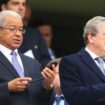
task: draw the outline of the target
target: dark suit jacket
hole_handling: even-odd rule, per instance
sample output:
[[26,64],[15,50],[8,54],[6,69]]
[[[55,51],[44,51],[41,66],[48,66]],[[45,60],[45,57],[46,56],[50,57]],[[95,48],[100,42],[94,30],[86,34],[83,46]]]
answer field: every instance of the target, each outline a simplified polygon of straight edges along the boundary
[[29,27],[28,28],[27,26],[26,31],[24,35],[24,39],[22,44],[20,48],[19,49],[21,53],[24,53],[29,50],[32,50],[34,57],[38,60],[41,65],[42,68],[45,67],[45,66],[48,62],[49,61],[51,60],[47,47],[44,41],[44,40],[39,32],[33,28]]
[[60,74],[61,86],[63,93],[65,97],[69,103],[71,105],[105,105],[105,77],[99,68],[89,54],[83,49],[80,52],[75,54],[64,57],[61,61],[60,68]]
[[[19,77],[19,76],[16,71],[12,65],[2,53],[0,51],[0,105],[48,105],[48,100],[49,100],[51,95],[51,91],[48,91],[43,88],[43,85],[42,80],[40,80],[36,82],[30,83],[29,87],[24,91],[22,92],[9,92],[8,87],[7,85],[8,81],[12,80],[18,77]],[[38,69],[40,69],[40,65],[37,61],[25,56],[21,54],[20,57],[21,55],[22,62],[24,67],[25,75],[26,77],[30,77],[34,80],[41,78],[40,70]]]

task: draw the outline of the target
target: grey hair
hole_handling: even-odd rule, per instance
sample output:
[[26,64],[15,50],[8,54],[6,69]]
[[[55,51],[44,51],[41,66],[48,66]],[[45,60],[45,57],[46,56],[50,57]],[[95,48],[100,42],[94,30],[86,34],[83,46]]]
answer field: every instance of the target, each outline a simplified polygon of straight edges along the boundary
[[22,20],[21,16],[17,13],[14,11],[8,10],[4,10],[0,12],[0,27],[6,26],[7,24],[6,25],[6,20],[8,17],[9,16],[13,16],[15,18],[21,19]]
[[84,42],[86,45],[88,42],[88,37],[87,39],[88,33],[90,33],[95,36],[98,32],[98,25],[101,23],[105,22],[105,17],[101,16],[98,16],[94,17],[87,22],[84,28],[83,36]]

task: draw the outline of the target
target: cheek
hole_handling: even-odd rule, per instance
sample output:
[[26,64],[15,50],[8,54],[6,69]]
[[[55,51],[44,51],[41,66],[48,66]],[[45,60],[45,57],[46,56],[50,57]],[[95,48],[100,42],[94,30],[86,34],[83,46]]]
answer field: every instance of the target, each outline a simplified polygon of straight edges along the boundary
[[53,38],[49,37],[48,40],[51,41],[52,39]]
[[2,37],[2,39],[1,39],[3,44],[7,46],[11,46],[12,45],[11,41],[12,43],[12,39],[7,37]]
[[22,42],[24,38],[22,34],[21,37]]
[[18,8],[15,6],[8,6],[7,9],[10,10],[17,12],[18,12]]
[[4,36],[1,37],[1,40],[5,42],[7,42],[12,38],[8,37],[5,33]]
[[25,16],[25,8],[23,7],[22,9],[18,9],[18,13],[23,17]]
[[8,37],[4,40],[7,40],[5,41],[9,43],[7,44],[11,44],[12,40],[12,38]]
[[25,15],[25,7],[23,7],[23,11]]
[[99,38],[99,40],[95,41],[94,46],[95,48],[99,49],[103,49],[105,46],[105,40],[103,40]]
[[50,42],[51,40],[48,36],[46,39],[47,42]]

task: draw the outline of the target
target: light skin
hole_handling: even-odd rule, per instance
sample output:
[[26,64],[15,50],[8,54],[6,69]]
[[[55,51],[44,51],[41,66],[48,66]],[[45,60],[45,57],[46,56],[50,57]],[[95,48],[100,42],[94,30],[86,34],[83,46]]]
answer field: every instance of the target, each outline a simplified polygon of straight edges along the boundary
[[98,34],[97,32],[96,36],[92,36],[92,33],[90,33],[88,34],[88,38],[89,42],[87,46],[90,50],[91,48],[91,52],[92,50],[96,55],[101,56],[105,56],[105,23],[102,23],[98,25]]
[[[12,16],[8,16],[8,18],[4,18],[7,20],[5,21],[6,25],[5,28],[0,28],[0,44],[1,44],[8,48],[12,50],[19,48],[22,42],[23,38],[22,32],[21,32],[18,30],[15,32],[10,31],[8,28],[12,26],[12,27],[16,27],[16,29],[22,28],[23,26],[22,20],[18,18]],[[22,78],[17,78],[8,82],[8,89],[11,91],[16,92],[20,92],[25,90],[32,80],[32,78],[26,77],[20,77]],[[52,83],[55,77],[55,72],[50,70],[51,69],[45,68],[41,73],[44,79],[44,83],[45,83],[44,85],[46,89],[48,89]],[[55,68],[53,64],[53,66],[53,71]]]
[[23,19],[25,15],[26,1],[27,0],[8,0],[10,1],[6,4],[8,5],[2,5],[1,9],[2,7],[2,10],[11,10],[15,11],[21,15]]
[[30,21],[31,15],[32,15],[32,11],[31,7],[27,5],[26,7],[24,19],[23,20],[24,26],[27,26],[29,21]]
[[[21,43],[22,43],[23,37],[22,33],[18,31],[14,32],[12,32],[8,29],[1,29],[0,32],[0,43],[7,47],[8,48],[13,50],[20,47]],[[16,29],[23,28],[23,25],[22,20],[14,18],[13,18],[10,16],[9,15],[6,19],[6,21],[7,25],[5,27],[7,28],[12,27],[16,27]]]
[[55,78],[53,82],[53,87],[56,94],[57,95],[61,95],[62,94],[60,82],[59,71],[59,65],[55,68],[56,72]]

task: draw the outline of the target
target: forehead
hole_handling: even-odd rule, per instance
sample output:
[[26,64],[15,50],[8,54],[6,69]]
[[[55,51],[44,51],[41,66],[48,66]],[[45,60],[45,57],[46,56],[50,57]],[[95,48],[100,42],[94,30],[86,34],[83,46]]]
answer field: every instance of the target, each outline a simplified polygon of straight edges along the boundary
[[26,3],[26,0],[8,0],[8,2],[15,2],[22,3]]
[[101,22],[101,23],[97,25],[97,27],[99,31],[104,30],[105,30],[105,22]]
[[51,31],[52,30],[50,25],[41,25],[43,26],[39,26],[39,30],[44,31]]
[[6,25],[12,25],[19,26],[23,26],[23,24],[22,19],[16,17],[10,16],[9,16],[5,18],[5,21]]

